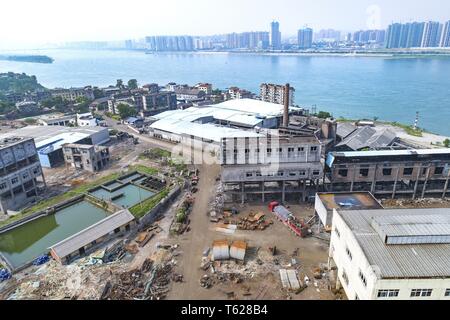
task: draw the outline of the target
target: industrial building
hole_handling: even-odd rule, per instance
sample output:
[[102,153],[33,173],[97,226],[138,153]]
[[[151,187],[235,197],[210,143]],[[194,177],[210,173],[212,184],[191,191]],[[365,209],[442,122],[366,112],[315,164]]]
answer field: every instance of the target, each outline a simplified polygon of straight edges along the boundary
[[130,230],[135,218],[129,211],[125,209],[117,212],[111,215],[83,230],[65,239],[49,248],[52,257],[57,261],[63,264],[68,264],[72,261],[90,252],[103,243],[122,233],[126,232]]
[[13,137],[33,138],[35,142],[38,157],[42,167],[51,168],[63,164],[64,160],[62,145],[69,143],[95,145],[99,145],[109,141],[109,133],[107,128],[86,126],[88,127],[75,127],[53,126],[28,126],[23,128],[17,129],[11,132],[5,133],[0,135],[0,140]]
[[[150,135],[159,138],[176,142],[181,142],[183,137],[191,137],[197,140],[214,143],[219,146],[222,138],[239,137],[261,137],[265,135],[258,133],[259,129],[264,128],[269,129],[278,127],[281,121],[283,114],[283,106],[252,99],[240,99],[238,100],[232,100],[206,107],[193,107],[182,110],[176,110],[164,112],[153,116],[154,122],[150,125],[149,130]],[[292,114],[301,114],[304,109],[291,107],[288,111]]]
[[350,211],[334,209],[332,224],[332,230],[329,253],[329,267],[337,270],[336,289],[343,288],[348,298],[354,300],[450,300],[450,209],[398,209],[356,210]]
[[316,193],[315,200],[315,211],[322,225],[329,229],[332,225],[333,210],[359,210],[380,209],[384,208],[382,206],[372,194],[368,192],[360,192],[348,193],[342,192],[344,193]]
[[110,159],[109,148],[101,146],[78,144],[64,144],[62,146],[64,155],[64,159],[67,165],[69,165],[75,168],[92,172],[96,172],[101,170],[108,164]]
[[376,196],[385,197],[408,196],[414,198],[422,198],[426,196],[433,196],[444,197],[449,195],[450,163],[450,149],[419,149],[417,150],[390,150],[351,152],[329,152],[326,161],[326,166],[327,190],[331,192],[342,192],[369,191]]
[[290,135],[271,135],[263,137],[227,138],[222,139],[220,153],[220,163],[222,167],[221,177],[226,201],[231,202],[265,202],[278,199],[297,202],[304,201],[316,192],[319,185],[319,181],[323,176],[323,166],[321,162],[321,145],[318,139],[313,135],[294,136]]
[[0,138],[0,213],[7,214],[9,209],[15,211],[23,207],[29,203],[35,200],[39,189],[39,184],[45,185],[45,182],[34,141],[30,138],[23,138],[15,136]]

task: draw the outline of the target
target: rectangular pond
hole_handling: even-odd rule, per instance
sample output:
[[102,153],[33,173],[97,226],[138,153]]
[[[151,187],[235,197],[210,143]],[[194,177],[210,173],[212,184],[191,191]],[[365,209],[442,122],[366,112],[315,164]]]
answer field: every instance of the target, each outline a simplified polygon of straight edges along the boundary
[[94,197],[108,201],[110,200],[117,205],[125,208],[129,208],[153,196],[155,193],[148,190],[137,186],[132,184],[128,184],[118,189],[113,192],[111,192],[103,188],[99,188],[89,193]]
[[107,217],[108,213],[104,210],[86,201],[81,201],[60,210],[55,213],[26,223],[4,233],[0,234],[0,251],[7,260],[16,268],[30,262],[38,256],[46,252],[49,247],[61,241]]

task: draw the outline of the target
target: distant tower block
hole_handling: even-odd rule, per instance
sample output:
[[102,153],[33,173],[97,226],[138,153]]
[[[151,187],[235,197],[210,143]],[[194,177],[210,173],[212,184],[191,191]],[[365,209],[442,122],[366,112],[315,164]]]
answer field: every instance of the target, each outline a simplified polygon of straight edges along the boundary
[[419,112],[416,112],[416,116],[414,124],[414,130],[417,130],[419,121]]

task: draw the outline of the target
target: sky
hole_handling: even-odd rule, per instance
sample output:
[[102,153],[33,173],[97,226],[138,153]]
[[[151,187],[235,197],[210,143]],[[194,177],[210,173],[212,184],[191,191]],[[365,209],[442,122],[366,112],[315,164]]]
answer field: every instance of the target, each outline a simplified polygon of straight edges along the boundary
[[443,22],[450,19],[450,1],[444,0],[126,0],[16,0],[12,1],[1,1],[0,8],[0,48],[8,48],[30,46],[39,44],[77,41],[138,39],[148,35],[208,35],[232,32],[255,31],[268,31],[271,20],[280,21],[280,29],[284,37],[294,35],[299,28],[307,25],[315,29],[331,28],[343,31],[353,31],[361,29],[384,28],[392,21],[407,22],[413,20],[435,20]]

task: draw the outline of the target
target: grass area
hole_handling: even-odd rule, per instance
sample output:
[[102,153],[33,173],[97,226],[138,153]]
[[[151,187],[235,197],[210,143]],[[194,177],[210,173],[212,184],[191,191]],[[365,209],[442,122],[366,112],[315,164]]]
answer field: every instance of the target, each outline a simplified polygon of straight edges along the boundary
[[150,175],[154,175],[158,173],[158,170],[154,168],[145,166],[143,165],[132,165],[134,166],[129,166],[129,171],[137,171],[144,174]]
[[166,188],[154,196],[130,208],[129,211],[137,218],[141,218],[151,210],[165,197],[169,194],[169,188]]
[[171,153],[168,151],[164,150],[160,148],[154,148],[145,151],[139,155],[139,158],[142,159],[158,159],[167,158],[171,156]]
[[411,125],[407,125],[396,122],[383,122],[384,124],[388,124],[397,127],[402,128],[408,134],[412,136],[418,137],[422,137],[423,135],[424,130],[420,129],[421,128],[416,129]]

